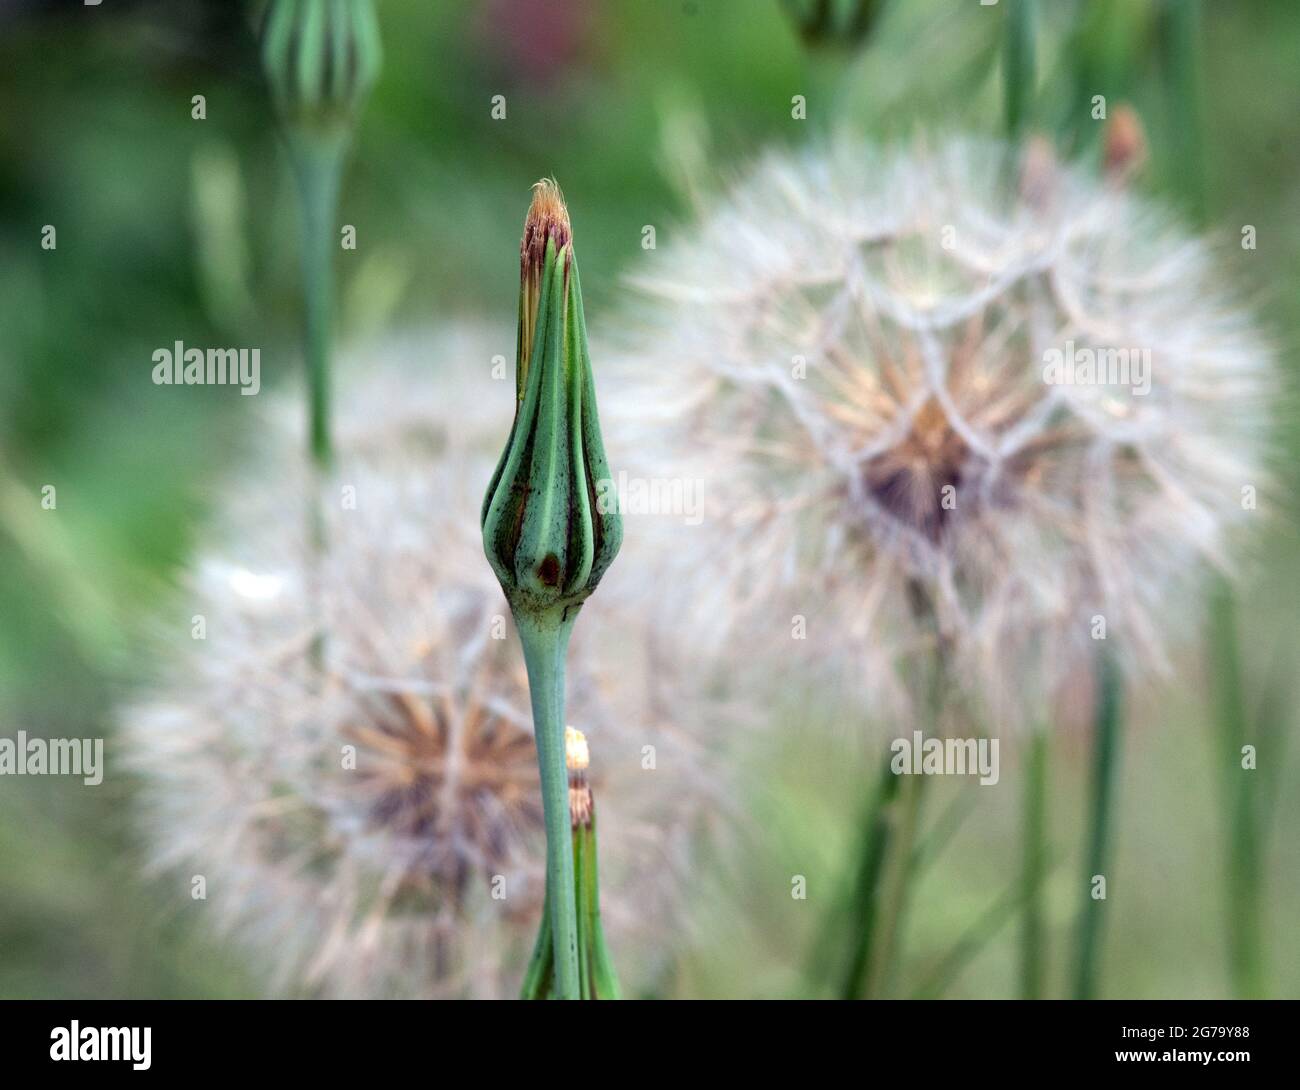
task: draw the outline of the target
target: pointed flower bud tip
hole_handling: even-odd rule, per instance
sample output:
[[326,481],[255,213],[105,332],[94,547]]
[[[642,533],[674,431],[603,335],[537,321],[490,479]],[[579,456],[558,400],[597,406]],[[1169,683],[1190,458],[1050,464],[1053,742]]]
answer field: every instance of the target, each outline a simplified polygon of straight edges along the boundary
[[571,241],[571,228],[567,209],[561,191],[553,178],[544,178],[533,185],[533,198],[526,219],[521,245],[521,258],[522,272],[525,277],[532,271],[539,273],[544,264],[547,241],[553,239],[558,252]]

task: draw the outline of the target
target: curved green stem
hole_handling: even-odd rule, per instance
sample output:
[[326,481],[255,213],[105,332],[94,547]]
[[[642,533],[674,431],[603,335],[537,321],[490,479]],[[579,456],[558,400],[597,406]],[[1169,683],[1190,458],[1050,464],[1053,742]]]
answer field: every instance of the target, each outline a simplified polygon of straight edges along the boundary
[[1084,876],[1083,902],[1079,925],[1075,988],[1075,999],[1090,999],[1096,995],[1097,966],[1104,900],[1094,899],[1092,889],[1093,876],[1104,876],[1109,857],[1109,836],[1115,782],[1119,757],[1121,684],[1118,666],[1109,652],[1102,649],[1098,655],[1097,669],[1098,687],[1093,743],[1093,762],[1086,872]]
[[547,845],[546,887],[553,940],[554,976],[554,997],[564,999],[580,999],[579,945],[574,860],[564,736],[565,659],[576,611],[559,611],[537,617],[517,612],[515,616],[527,668],[540,774]]

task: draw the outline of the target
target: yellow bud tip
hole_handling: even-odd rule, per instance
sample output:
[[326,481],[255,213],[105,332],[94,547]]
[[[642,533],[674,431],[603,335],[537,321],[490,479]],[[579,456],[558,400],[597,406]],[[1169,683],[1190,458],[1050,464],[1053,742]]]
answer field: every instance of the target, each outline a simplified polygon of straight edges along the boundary
[[589,764],[589,751],[587,742],[584,734],[572,727],[566,727],[565,738],[566,766],[571,771],[585,770]]

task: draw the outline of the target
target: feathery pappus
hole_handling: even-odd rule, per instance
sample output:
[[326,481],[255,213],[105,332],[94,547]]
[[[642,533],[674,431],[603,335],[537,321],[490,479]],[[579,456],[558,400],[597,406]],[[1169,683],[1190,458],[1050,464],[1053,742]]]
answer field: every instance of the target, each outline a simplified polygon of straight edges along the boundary
[[912,701],[898,669],[913,653],[941,639],[996,725],[1040,718],[1075,670],[1088,670],[1100,623],[1133,673],[1165,669],[1172,640],[1184,632],[1206,564],[1230,567],[1232,528],[1248,520],[1265,485],[1268,403],[1277,391],[1271,351],[1204,241],[1192,236],[1175,216],[1111,178],[1058,162],[1042,142],[1018,156],[1001,143],[948,137],[883,148],[850,137],[811,150],[769,153],[691,226],[649,258],[609,395],[612,456],[637,475],[700,480],[706,501],[699,527],[657,520],[654,595],[673,637],[769,664],[775,654],[843,684],[882,716],[908,718]]

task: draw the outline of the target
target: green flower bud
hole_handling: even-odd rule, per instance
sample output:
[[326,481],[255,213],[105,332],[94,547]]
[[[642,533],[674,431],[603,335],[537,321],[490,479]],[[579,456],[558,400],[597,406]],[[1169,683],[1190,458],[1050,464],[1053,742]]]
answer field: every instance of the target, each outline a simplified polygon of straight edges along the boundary
[[527,217],[521,247],[521,283],[517,353],[516,414],[507,444],[487,491],[481,514],[486,554],[515,612],[537,617],[559,609],[566,620],[594,589],[620,547],[623,522],[608,491],[609,472],[600,432],[578,274],[567,211],[554,181],[541,181],[534,188],[534,198]]
[[379,74],[382,53],[378,23],[371,0],[271,0],[267,9],[262,36],[262,57],[277,109],[288,122],[315,128],[350,126]]

